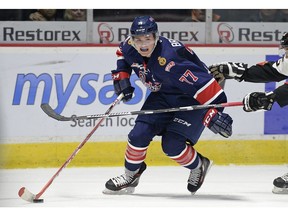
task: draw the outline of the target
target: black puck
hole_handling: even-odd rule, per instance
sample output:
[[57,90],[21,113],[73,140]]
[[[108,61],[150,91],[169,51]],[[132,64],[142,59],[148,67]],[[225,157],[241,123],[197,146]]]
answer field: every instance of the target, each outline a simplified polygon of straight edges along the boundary
[[44,199],[33,199],[33,203],[43,203],[44,201]]

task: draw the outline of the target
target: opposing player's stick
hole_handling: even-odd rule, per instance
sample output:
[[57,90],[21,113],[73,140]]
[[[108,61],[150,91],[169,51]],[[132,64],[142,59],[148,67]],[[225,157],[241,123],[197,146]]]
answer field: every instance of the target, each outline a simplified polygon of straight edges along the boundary
[[229,102],[225,103],[217,104],[197,105],[187,106],[183,107],[171,108],[162,109],[154,110],[145,110],[135,111],[125,112],[111,113],[99,114],[89,115],[79,116],[73,115],[70,117],[66,117],[56,113],[51,107],[49,104],[42,104],[41,107],[44,112],[49,116],[59,121],[70,121],[84,119],[94,119],[106,117],[126,116],[131,115],[137,115],[150,114],[163,113],[181,111],[188,111],[201,109],[214,108],[220,108],[236,106],[241,106],[244,104],[241,102]]
[[[19,190],[18,195],[23,199],[29,202],[39,203],[44,201],[42,200],[44,199],[39,199],[41,196],[47,189],[52,183],[54,180],[59,174],[72,160],[75,156],[89,139],[100,125],[102,122],[106,117],[107,116],[103,116],[103,117],[97,124],[93,129],[86,137],[78,146],[70,156],[65,162],[52,177],[46,184],[38,194],[34,194],[24,187],[23,187]],[[111,105],[105,113],[105,115],[108,115],[117,104],[122,100],[123,96],[123,94],[122,94],[117,97],[117,98]]]

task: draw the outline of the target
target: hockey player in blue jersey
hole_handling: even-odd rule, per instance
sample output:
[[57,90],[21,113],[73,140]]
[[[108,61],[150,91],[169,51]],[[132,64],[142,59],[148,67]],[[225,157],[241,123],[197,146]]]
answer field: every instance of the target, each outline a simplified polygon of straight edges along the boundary
[[[132,98],[134,89],[129,80],[132,72],[136,73],[141,81],[151,92],[142,106],[142,110],[151,110],[194,105],[200,104],[221,103],[227,102],[226,96],[222,89],[217,82],[209,73],[207,67],[197,56],[193,51],[187,48],[178,41],[159,36],[157,24],[153,18],[149,16],[141,16],[134,19],[130,29],[130,36],[120,44],[119,48],[116,53],[118,57],[117,64],[117,69],[112,71],[115,93],[118,95],[122,93],[124,94],[123,102],[128,101]],[[178,163],[182,166],[190,170],[187,188],[193,195],[200,188],[209,169],[212,163],[209,159],[197,152],[193,147],[197,142],[206,125],[213,132],[227,138],[232,135],[232,119],[228,114],[222,113],[223,109],[207,109],[201,110],[143,115],[137,117],[135,125],[128,135],[128,141],[125,156],[125,170],[124,174],[111,178],[106,182],[105,187],[104,194],[126,194],[133,193],[139,182],[139,178],[146,168],[145,160],[148,147],[150,143],[155,136],[162,136],[161,142],[162,149],[167,156]]]

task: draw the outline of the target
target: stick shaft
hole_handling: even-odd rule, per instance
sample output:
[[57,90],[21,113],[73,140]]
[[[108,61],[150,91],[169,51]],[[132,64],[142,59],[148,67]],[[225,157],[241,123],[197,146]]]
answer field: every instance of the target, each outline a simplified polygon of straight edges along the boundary
[[53,118],[59,121],[70,121],[84,119],[94,119],[106,117],[126,116],[131,115],[137,115],[152,114],[169,112],[188,111],[201,109],[216,108],[232,107],[237,106],[243,106],[243,102],[226,102],[228,103],[200,105],[195,105],[182,107],[170,108],[154,110],[145,110],[125,112],[111,113],[98,114],[90,115],[78,116],[74,115],[70,117],[66,117],[56,113],[50,106],[49,104],[42,104],[41,107],[46,114],[52,118]]
[[172,112],[187,111],[203,109],[214,108],[220,108],[237,106],[241,106],[244,104],[241,102],[230,102],[226,103],[217,104],[199,105],[195,105],[183,107],[172,108],[153,110],[148,110],[132,111],[115,113],[103,114],[99,114],[83,116],[75,116],[71,119],[92,119],[104,117],[114,117],[119,116],[136,115],[151,114]]

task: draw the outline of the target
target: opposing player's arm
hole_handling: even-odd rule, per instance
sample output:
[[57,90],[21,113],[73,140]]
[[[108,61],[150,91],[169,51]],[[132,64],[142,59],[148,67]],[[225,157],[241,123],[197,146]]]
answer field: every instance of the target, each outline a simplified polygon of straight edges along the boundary
[[277,62],[264,62],[253,66],[249,67],[244,73],[242,77],[241,77],[243,81],[250,82],[261,83],[270,82],[274,82],[272,81],[278,82],[280,81],[288,78],[288,76],[283,74],[284,73],[280,73],[275,67],[277,64]]
[[261,110],[271,110],[273,105],[275,101],[282,107],[288,105],[288,83],[285,83],[285,84],[277,88],[273,91],[269,92],[253,92],[248,94],[244,97],[243,102],[244,108],[243,106],[244,111],[249,112]]
[[288,78],[288,66],[287,68],[287,72],[284,64],[281,59],[276,62],[265,62],[259,63],[250,67],[246,64],[242,63],[230,62],[226,62],[214,64],[208,67],[214,78],[220,83],[225,79],[234,79],[240,82],[242,81],[260,83],[275,81],[280,81]]
[[224,62],[220,63],[214,64],[208,67],[210,72],[216,80],[220,83],[225,79],[235,79],[238,81],[242,81],[243,79],[242,77],[245,72],[248,68],[248,65],[243,63],[233,62]]

